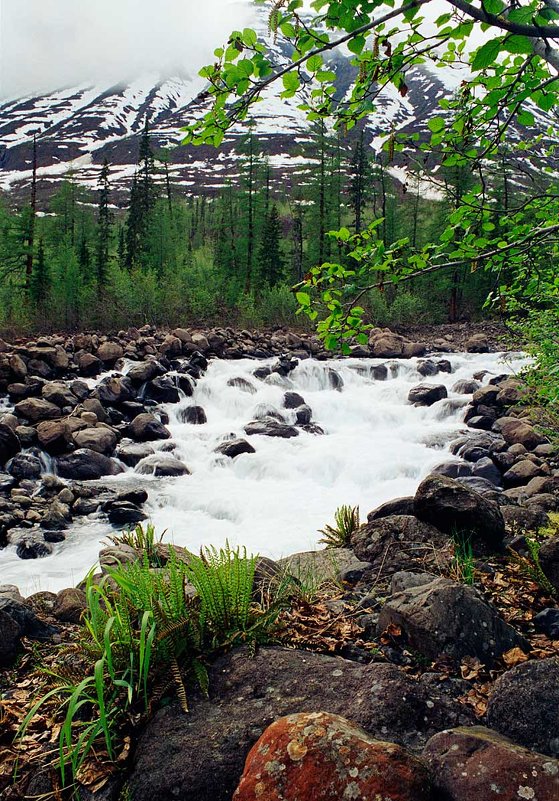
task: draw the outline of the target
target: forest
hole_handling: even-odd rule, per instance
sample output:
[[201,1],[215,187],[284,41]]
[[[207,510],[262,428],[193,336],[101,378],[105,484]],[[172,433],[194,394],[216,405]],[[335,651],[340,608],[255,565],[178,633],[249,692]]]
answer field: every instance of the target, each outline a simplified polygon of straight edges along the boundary
[[[131,325],[224,324],[255,327],[289,324],[305,328],[305,319],[296,316],[297,304],[293,289],[315,264],[343,258],[347,247],[327,233],[344,227],[358,234],[375,221],[380,224],[379,235],[386,246],[406,238],[419,247],[427,245],[445,227],[459,199],[472,183],[472,177],[461,167],[447,168],[437,184],[437,199],[426,199],[418,177],[406,188],[389,173],[392,162],[384,153],[377,156],[361,134],[346,137],[328,128],[323,121],[313,126],[303,179],[288,193],[268,162],[256,135],[249,130],[240,144],[240,176],[217,195],[188,195],[170,179],[168,154],[153,145],[147,121],[139,145],[138,164],[126,207],[117,204],[112,191],[109,164],[105,162],[96,191],[87,190],[70,176],[49,200],[47,211],[37,211],[32,185],[28,204],[14,210],[7,201],[0,206],[0,259],[2,266],[0,325],[7,331],[79,330],[87,327],[113,330]],[[479,319],[492,278],[463,268],[453,274],[421,277],[401,288],[393,287],[369,292],[366,301],[371,320],[380,325]]]

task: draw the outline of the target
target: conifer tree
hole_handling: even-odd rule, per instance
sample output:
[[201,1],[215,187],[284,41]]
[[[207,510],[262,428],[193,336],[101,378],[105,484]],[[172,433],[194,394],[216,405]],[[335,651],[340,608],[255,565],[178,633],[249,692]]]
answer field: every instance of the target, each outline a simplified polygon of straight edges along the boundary
[[273,202],[266,216],[261,240],[259,265],[262,278],[271,286],[277,285],[280,281],[283,275],[283,259],[281,249],[281,224],[278,209],[276,204]]
[[102,294],[106,287],[108,275],[111,232],[112,220],[113,219],[109,204],[110,198],[109,165],[106,158],[99,176],[98,188],[99,186],[98,201],[97,234],[96,272],[98,295]]
[[363,213],[371,194],[371,172],[369,160],[364,142],[364,133],[362,131],[353,151],[350,168],[350,180],[348,189],[349,199],[349,204],[354,213],[354,224],[356,233],[360,233],[362,229]]
[[126,234],[127,266],[131,267],[142,260],[145,255],[150,227],[153,221],[153,216],[158,194],[155,178],[156,171],[154,154],[150,142],[149,123],[147,117],[139,147],[138,170],[134,176],[130,194],[130,201]]
[[49,272],[46,263],[46,257],[42,238],[39,242],[37,253],[37,258],[33,268],[30,286],[30,297],[34,305],[40,309],[46,302],[48,296],[49,284]]

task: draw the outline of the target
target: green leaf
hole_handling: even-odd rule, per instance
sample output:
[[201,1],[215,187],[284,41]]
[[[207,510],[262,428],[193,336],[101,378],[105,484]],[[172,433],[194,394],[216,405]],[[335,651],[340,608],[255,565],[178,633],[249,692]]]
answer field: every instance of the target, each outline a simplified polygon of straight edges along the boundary
[[300,82],[297,74],[293,72],[287,72],[282,78],[283,85],[286,91],[294,93],[298,90],[300,86]]
[[310,297],[308,293],[302,292],[297,292],[295,295],[297,301],[302,307],[306,307],[310,306]]
[[347,46],[350,51],[360,56],[365,46],[366,42],[365,36],[361,35],[356,36],[348,42]]
[[438,133],[443,130],[444,130],[445,126],[445,119],[441,117],[436,117],[428,120],[428,126],[429,130],[433,133]]
[[498,15],[502,12],[505,7],[505,3],[500,0],[483,0],[482,4],[485,10],[490,14],[494,15]]
[[478,49],[471,64],[473,70],[478,71],[483,69],[490,65],[494,64],[502,48],[502,40],[500,39],[492,39]]
[[306,62],[306,68],[311,72],[315,72],[321,69],[323,62],[323,58],[319,55],[312,55]]
[[504,40],[503,49],[511,53],[520,54],[531,54],[533,51],[533,43],[529,37],[521,35],[511,35]]
[[253,47],[257,43],[258,39],[256,32],[252,29],[248,28],[245,28],[242,33],[242,40],[244,44],[248,47]]

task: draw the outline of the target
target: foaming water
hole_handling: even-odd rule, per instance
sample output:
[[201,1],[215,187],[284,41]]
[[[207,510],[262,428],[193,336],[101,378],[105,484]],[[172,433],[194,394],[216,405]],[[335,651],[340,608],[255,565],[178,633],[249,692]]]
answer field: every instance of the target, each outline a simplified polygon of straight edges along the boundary
[[[377,359],[318,362],[306,359],[285,379],[274,373],[263,381],[251,375],[256,367],[267,362],[214,360],[190,397],[164,407],[170,418],[171,442],[155,443],[155,449],[174,446],[174,455],[187,465],[192,475],[172,479],[139,477],[150,493],[145,509],[158,531],[167,530],[166,540],[193,550],[208,544],[244,544],[249,551],[276,558],[318,546],[318,529],[332,520],[335,509],[342,504],[359,505],[364,520],[368,511],[386,500],[413,493],[423,477],[436,465],[448,458],[448,444],[464,426],[462,419],[470,397],[450,392],[454,383],[484,369],[493,374],[516,372],[526,363],[521,354],[439,354],[451,361],[452,371],[424,379],[417,371],[417,359],[384,361]],[[55,546],[55,552],[45,559],[23,562],[11,547],[0,552],[0,583],[15,583],[28,593],[42,588],[55,591],[78,582],[96,560],[100,542],[114,531],[101,520],[85,520],[72,526],[65,542]],[[298,437],[286,439],[244,434],[244,425],[262,414],[279,411],[289,424],[295,422],[296,412],[282,408],[285,391],[299,392],[312,410],[312,420],[326,432],[322,436],[301,431]],[[419,383],[445,384],[450,396],[429,407],[415,407],[407,403],[408,390]],[[231,459],[213,452],[230,435],[246,438],[257,451]],[[204,407],[207,423],[196,425],[181,422],[186,407],[194,405]],[[384,363],[389,367],[386,381],[374,380],[371,367]],[[119,488],[135,476],[130,472],[102,483]]]

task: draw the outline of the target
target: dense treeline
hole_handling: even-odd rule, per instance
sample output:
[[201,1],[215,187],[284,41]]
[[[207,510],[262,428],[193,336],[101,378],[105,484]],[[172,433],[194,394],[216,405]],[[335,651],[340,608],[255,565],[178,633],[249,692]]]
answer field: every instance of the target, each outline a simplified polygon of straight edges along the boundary
[[[425,198],[425,186],[411,182],[406,193],[391,176],[385,155],[375,161],[362,136],[349,145],[329,133],[322,122],[314,130],[309,166],[301,182],[288,196],[278,191],[272,168],[261,154],[257,138],[250,129],[242,142],[239,181],[227,185],[218,197],[184,197],[170,178],[168,153],[154,152],[147,125],[141,138],[137,170],[130,191],[128,210],[115,207],[112,194],[109,163],[100,171],[98,189],[93,195],[70,177],[53,196],[48,212],[37,212],[35,185],[31,186],[29,203],[16,211],[0,205],[0,325],[5,329],[68,329],[100,327],[106,330],[134,324],[221,323],[256,326],[295,323],[296,304],[291,289],[314,264],[345,258],[338,241],[326,232],[343,226],[359,232],[376,219],[382,219],[379,229],[386,246],[407,236],[418,247],[435,239],[455,205],[453,200],[464,188],[467,177],[447,170],[444,195],[436,200]],[[441,322],[479,314],[488,290],[488,276],[463,270],[452,275],[424,276],[399,288],[371,292],[365,302],[372,321],[380,325],[424,321]]]

